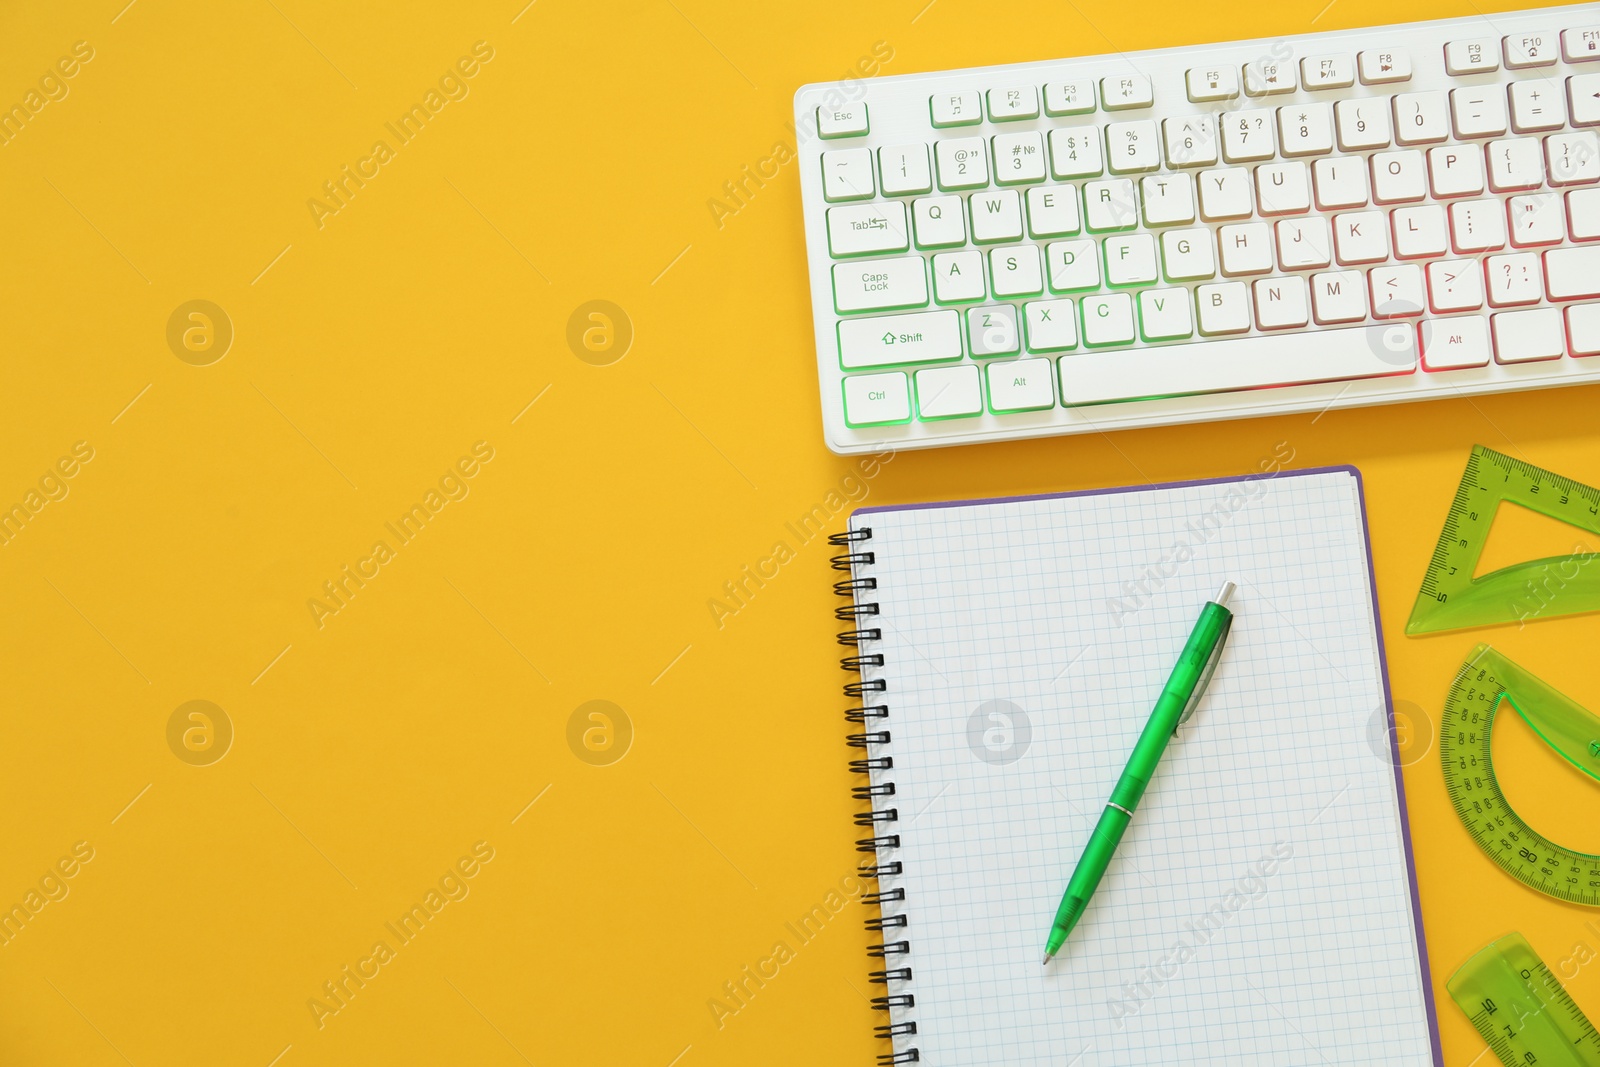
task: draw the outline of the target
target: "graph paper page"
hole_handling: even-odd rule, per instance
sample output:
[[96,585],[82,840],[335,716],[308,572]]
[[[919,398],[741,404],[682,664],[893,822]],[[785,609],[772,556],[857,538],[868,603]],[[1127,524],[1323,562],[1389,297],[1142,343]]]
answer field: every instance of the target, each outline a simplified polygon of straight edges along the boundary
[[[1065,1064],[1424,1065],[1435,1063],[1394,764],[1384,723],[1385,700],[1358,478],[1339,470],[1128,492],[856,513],[853,528],[871,527],[874,562],[856,573],[875,578],[882,640],[866,647],[886,660],[865,676],[885,678],[892,767],[876,780],[893,783],[900,848],[879,853],[905,870],[882,885],[907,891],[885,914],[904,914],[908,954],[888,959],[914,976],[889,988],[916,998],[893,1018],[918,1025],[895,1049],[918,1048],[923,1065]],[[1228,580],[1237,583],[1232,634],[1203,704],[1172,742],[1103,881],[1060,956],[1042,968],[1043,945],[1066,882],[1203,604]]]

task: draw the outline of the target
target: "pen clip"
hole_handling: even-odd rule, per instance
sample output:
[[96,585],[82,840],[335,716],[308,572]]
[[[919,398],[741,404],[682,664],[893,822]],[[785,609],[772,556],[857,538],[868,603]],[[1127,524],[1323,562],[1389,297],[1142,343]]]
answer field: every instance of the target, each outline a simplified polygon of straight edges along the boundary
[[1224,622],[1220,633],[1195,686],[1174,728],[1174,734],[1195,712],[1211,680],[1229,636],[1234,617],[1230,613]]

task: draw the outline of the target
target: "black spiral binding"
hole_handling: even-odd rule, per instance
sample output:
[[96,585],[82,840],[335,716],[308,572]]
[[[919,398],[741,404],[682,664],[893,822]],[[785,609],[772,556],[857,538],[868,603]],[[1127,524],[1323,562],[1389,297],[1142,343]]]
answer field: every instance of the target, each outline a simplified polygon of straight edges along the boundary
[[[860,703],[846,711],[846,719],[859,730],[846,736],[847,744],[864,754],[849,763],[851,771],[867,777],[867,784],[852,788],[853,798],[868,803],[868,810],[857,813],[853,822],[873,835],[857,840],[856,849],[873,857],[858,869],[861,875],[878,883],[878,891],[861,896],[864,904],[878,908],[878,915],[865,921],[866,928],[881,936],[867,951],[873,959],[883,961],[882,968],[869,973],[870,982],[884,986],[884,995],[872,998],[872,1005],[883,1012],[914,1007],[914,996],[904,988],[912,979],[912,968],[894,962],[910,953],[909,942],[899,933],[907,928],[907,914],[887,912],[886,905],[903,903],[907,896],[904,887],[883,888],[882,880],[903,874],[902,861],[885,859],[885,854],[899,848],[900,838],[891,825],[898,822],[898,808],[879,802],[896,794],[895,783],[873,778],[874,773],[893,769],[893,758],[881,752],[890,743],[889,708],[879,696],[887,691],[886,679],[862,679],[843,686],[845,695]],[[848,550],[832,558],[832,568],[849,573],[852,578],[835,583],[834,592],[851,603],[835,610],[837,619],[854,627],[838,634],[839,643],[855,650],[855,654],[840,659],[842,669],[860,675],[865,669],[884,667],[884,655],[868,651],[869,644],[881,640],[882,630],[870,624],[880,605],[864,601],[864,595],[878,589],[878,579],[860,572],[875,562],[875,553],[860,546],[872,538],[872,529],[865,527],[830,536],[829,544]],[[904,1019],[875,1027],[878,1037],[887,1040],[911,1037],[917,1034],[917,1023]],[[911,1047],[879,1055],[880,1065],[920,1063],[920,1050]]]

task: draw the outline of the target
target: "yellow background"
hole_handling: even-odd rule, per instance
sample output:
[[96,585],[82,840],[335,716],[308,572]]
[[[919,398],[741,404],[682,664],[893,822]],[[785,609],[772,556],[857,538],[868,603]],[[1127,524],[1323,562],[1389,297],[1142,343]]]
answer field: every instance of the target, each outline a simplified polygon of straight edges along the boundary
[[[853,469],[822,446],[797,184],[792,165],[719,229],[706,202],[786,138],[796,86],[839,76],[882,40],[894,49],[886,74],[1154,47],[1471,13],[1469,4],[1297,3],[817,3],[787,7],[691,0],[605,5],[553,0],[414,5],[99,0],[73,5],[12,5],[0,19],[0,102],[18,101],[80,39],[95,55],[0,153],[6,248],[0,256],[0,503],[19,501],[78,440],[95,456],[0,554],[5,723],[0,748],[0,904],[20,899],[79,840],[95,855],[0,954],[0,1061],[9,1064],[631,1064],[872,1063],[861,907],[851,904],[719,1028],[707,1004],[827,896],[855,863],[827,547],[813,540],[720,629],[707,605]],[[1352,462],[1364,471],[1395,696],[1436,716],[1452,672],[1479,635],[1403,639],[1399,634],[1469,447],[1477,441],[1590,482],[1600,482],[1595,388],[900,455],[870,482],[869,504],[1062,490],[1242,473],[1287,441],[1299,466]],[[1442,990],[1445,975],[1490,937],[1519,928],[1552,965],[1582,941],[1600,952],[1600,913],[1541,899],[1492,868],[1449,811],[1434,750],[1406,771],[1447,1063],[1471,1063],[1483,1046]],[[307,605],[480,440],[495,450],[468,487],[319,630]],[[320,1030],[308,1004],[480,840],[495,859]],[[495,50],[467,87],[319,229],[306,202],[370,148],[478,40]],[[1501,648],[1590,707],[1600,707],[1592,616],[1494,632]],[[236,334],[219,363],[191,367],[167,348],[167,318],[192,298],[220,304]],[[636,336],[620,362],[593,367],[567,347],[567,317],[591,298],[625,308]],[[224,708],[236,736],[221,762],[191,767],[167,747],[168,717],[196,698]],[[593,698],[622,707],[635,733],[622,761],[593,767],[568,747],[568,717]],[[1594,826],[1600,801],[1570,774],[1546,828]],[[1568,986],[1600,1018],[1600,960]]]

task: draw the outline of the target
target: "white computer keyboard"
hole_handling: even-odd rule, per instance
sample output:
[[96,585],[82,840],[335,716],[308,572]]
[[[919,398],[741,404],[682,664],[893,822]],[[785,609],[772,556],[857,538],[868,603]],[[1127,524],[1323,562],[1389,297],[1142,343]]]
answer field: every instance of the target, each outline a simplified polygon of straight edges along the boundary
[[1600,3],[1472,18],[802,87],[795,96],[802,186],[826,441],[837,453],[988,441],[1600,382]]

